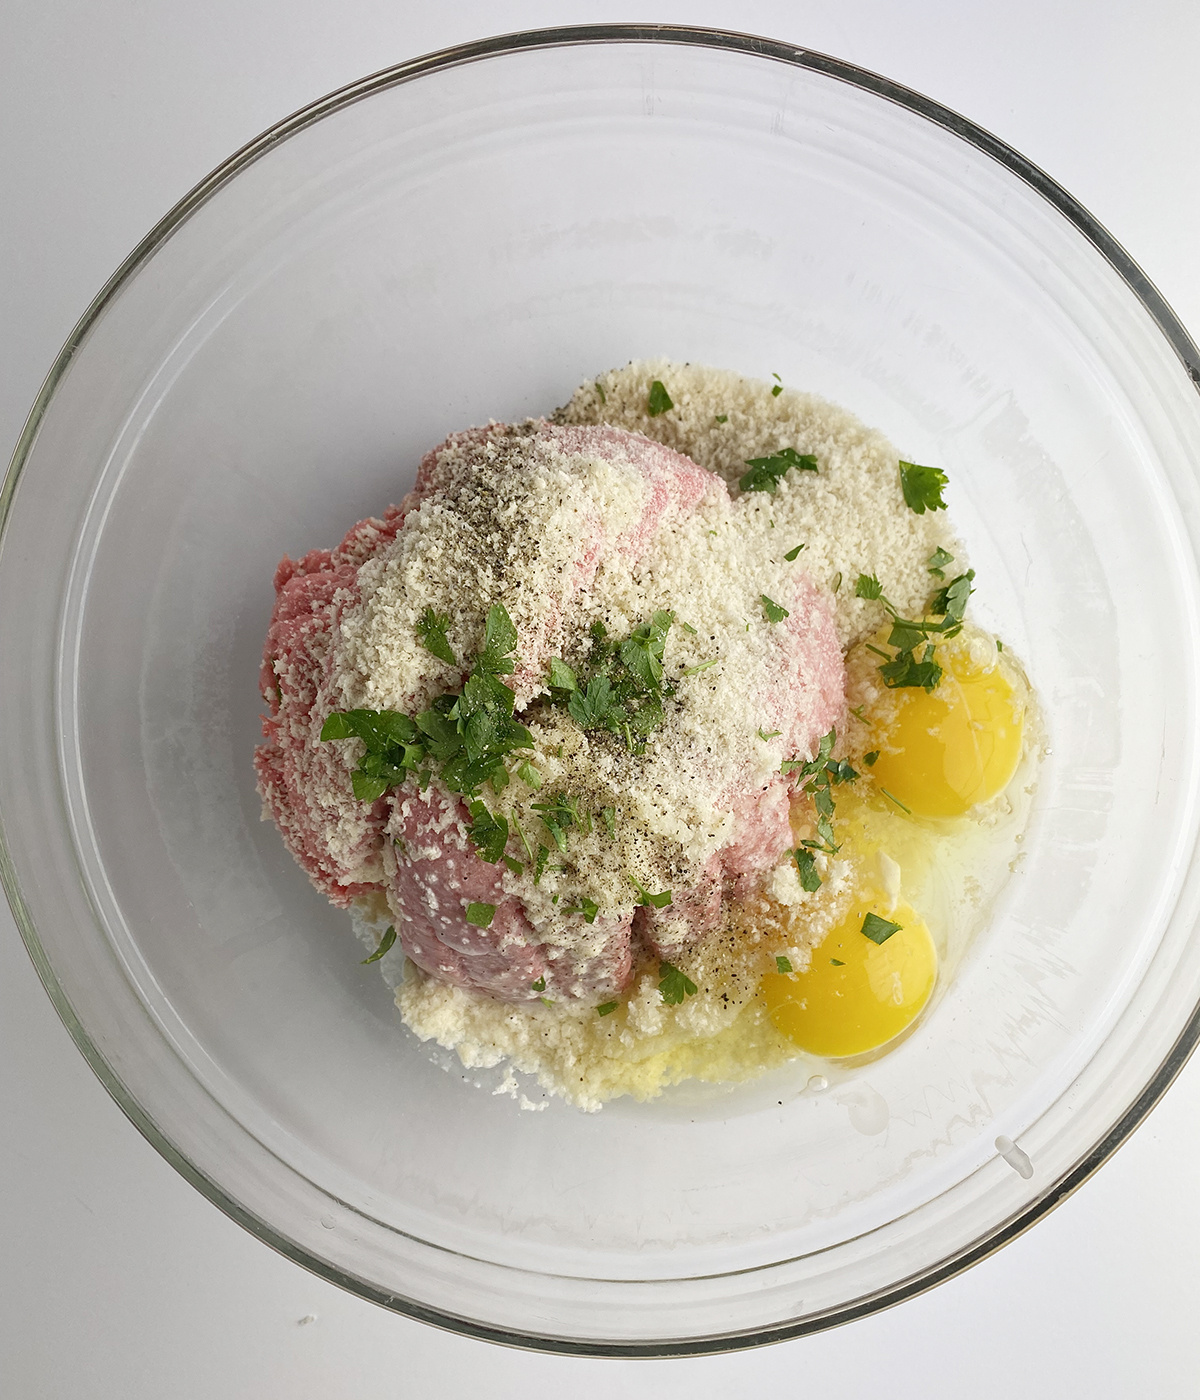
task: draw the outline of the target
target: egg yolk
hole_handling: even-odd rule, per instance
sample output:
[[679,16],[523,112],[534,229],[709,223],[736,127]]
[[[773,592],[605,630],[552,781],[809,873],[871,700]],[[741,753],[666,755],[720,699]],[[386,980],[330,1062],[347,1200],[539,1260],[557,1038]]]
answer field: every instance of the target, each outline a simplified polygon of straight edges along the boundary
[[1021,754],[1025,707],[998,666],[986,671],[975,665],[965,651],[951,654],[942,664],[947,667],[937,688],[931,693],[916,689],[892,691],[898,707],[895,718],[881,735],[880,753],[871,770],[875,783],[917,816],[958,816],[1002,791],[1012,778]]
[[[767,974],[762,983],[761,990],[774,1026],[802,1050],[822,1057],[847,1058],[885,1046],[911,1024],[927,1003],[937,978],[937,955],[928,928],[909,906],[900,903],[890,915],[878,901],[857,903],[845,919],[834,927],[812,954],[809,969],[793,974]],[[865,918],[871,913],[901,927],[879,944],[862,933]]]

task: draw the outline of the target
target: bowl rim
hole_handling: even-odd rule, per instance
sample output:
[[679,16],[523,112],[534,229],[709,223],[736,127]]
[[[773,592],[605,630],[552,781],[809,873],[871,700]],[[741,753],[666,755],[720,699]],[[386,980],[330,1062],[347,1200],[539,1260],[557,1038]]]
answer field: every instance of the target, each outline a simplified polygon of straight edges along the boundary
[[[17,486],[57,388],[99,318],[131,279],[196,211],[251,164],[296,134],[359,101],[422,76],[507,54],[585,45],[634,44],[689,46],[744,54],[819,73],[901,107],[964,140],[1027,184],[1087,239],[1133,293],[1173,349],[1196,390],[1200,393],[1200,350],[1154,284],[1106,228],[1048,174],[980,125],[918,92],[847,61],[795,45],[738,32],[681,25],[608,23],[514,31],[448,47],[383,69],[332,92],[289,115],[240,148],[200,181],[148,232],[106,282],[73,329],[48,372],[22,430],[0,490],[0,551],[4,545]],[[1033,1203],[964,1250],[872,1294],[803,1319],[737,1333],[672,1341],[609,1341],[546,1337],[485,1324],[398,1296],[334,1266],[286,1236],[238,1202],[176,1147],[132,1094],[86,1031],[50,964],[20,890],[0,814],[0,878],[20,934],[46,992],[80,1052],[122,1112],[165,1160],[220,1210],[270,1247],[318,1276],[386,1309],[455,1333],[516,1348],[567,1355],[642,1358],[717,1354],[785,1341],[856,1320],[919,1295],[985,1259],[1034,1225],[1088,1180],[1142,1122],[1182,1070],[1200,1040],[1200,1003],[1195,1007],[1170,1050],[1139,1095],[1099,1141]]]

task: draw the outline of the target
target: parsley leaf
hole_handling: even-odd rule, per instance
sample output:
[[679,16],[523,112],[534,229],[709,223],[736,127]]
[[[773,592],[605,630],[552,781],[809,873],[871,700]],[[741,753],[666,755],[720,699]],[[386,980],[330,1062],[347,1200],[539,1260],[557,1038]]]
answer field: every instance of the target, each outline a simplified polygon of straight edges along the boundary
[[604,388],[600,381],[595,381],[594,386],[596,393],[599,398],[602,405],[606,404],[606,393]]
[[533,808],[540,813],[543,824],[551,836],[561,854],[566,854],[567,847],[566,834],[567,830],[578,823],[578,811],[574,800],[563,794],[558,794],[553,801],[533,804]]
[[865,916],[861,931],[863,935],[878,945],[885,943],[892,935],[901,930],[902,926],[898,924],[887,920],[873,913],[869,913]]
[[773,377],[777,382],[771,389],[771,393],[773,397],[777,397],[783,392],[782,383],[779,375],[773,373]]
[[576,688],[553,684],[555,679],[566,681],[568,668],[563,663],[561,672],[553,672],[549,698],[552,704],[566,709],[582,728],[603,728],[623,739],[630,752],[641,753],[647,737],[664,719],[664,700],[675,694],[676,682],[664,679],[663,660],[667,636],[676,619],[671,611],[659,610],[644,624],[619,643],[609,638],[605,627],[598,620],[591,625],[592,646],[583,670],[569,672]]
[[834,958],[829,958],[830,965],[837,966],[845,966],[844,961]]
[[662,961],[659,965],[659,988],[662,1001],[669,1005],[677,1005],[682,1003],[686,997],[697,994],[698,987],[680,970],[668,962]]
[[531,984],[531,989],[536,992],[540,993],[545,991],[546,985],[544,974],[539,979]]
[[605,675],[595,676],[588,684],[586,691],[575,690],[569,695],[568,710],[571,716],[581,727],[586,729],[602,724],[612,704],[611,683]]
[[661,380],[654,380],[651,385],[648,397],[648,412],[651,417],[655,417],[673,408],[674,404]]
[[822,879],[815,866],[815,853],[810,850],[798,848],[793,853],[798,870],[799,879],[802,889],[809,893],[814,893],[821,887]]
[[479,928],[486,928],[490,926],[493,920],[496,907],[490,903],[482,902],[470,902],[467,906],[464,917],[467,922]]
[[909,808],[887,789],[881,787],[880,792],[895,804],[895,805],[911,816],[911,809]]
[[792,448],[784,448],[768,456],[746,460],[746,465],[752,469],[742,477],[739,484],[742,491],[764,491],[774,495],[778,483],[790,469],[818,472],[818,459],[812,454],[799,454]]
[[468,812],[472,819],[468,835],[484,861],[495,864],[502,859],[509,835],[507,819],[501,814],[492,814],[482,801],[474,801],[468,804]]
[[432,607],[427,606],[416,626],[416,630],[425,649],[439,659],[451,665],[457,664],[457,660],[447,640],[446,631],[450,621],[448,615],[435,613]]
[[550,662],[550,671],[548,681],[550,687],[570,692],[577,689],[577,679],[574,671],[559,658],[552,658]]
[[789,959],[785,956],[781,955],[777,955],[775,959],[777,972],[781,974],[787,974],[792,973],[793,969]]
[[600,810],[605,829],[610,839],[615,839],[616,833],[616,811],[615,806],[604,806]]
[[517,644],[517,632],[503,604],[496,604],[491,607],[486,615],[484,649],[477,664],[480,669],[496,674],[511,672],[515,668],[509,657]]
[[780,737],[783,731],[776,731],[766,732],[760,727],[757,731],[758,736],[764,743],[775,737]]
[[721,414],[719,415],[715,415],[715,421],[719,424],[724,424],[728,422],[728,414]]
[[777,623],[790,616],[790,612],[775,602],[763,593],[760,598],[766,620],[770,623]]
[[874,575],[868,575],[860,573],[856,583],[855,592],[857,597],[868,600],[876,600],[882,597],[882,586],[878,578]]
[[618,1008],[620,1002],[612,1001],[597,1006],[596,1010],[598,1015],[603,1017],[609,1015]]
[[669,889],[656,894],[651,894],[632,876],[627,876],[639,895],[637,905],[656,908],[662,908],[670,906],[672,902],[672,893]]
[[939,546],[929,557],[926,565],[928,572],[939,578],[944,578],[944,566],[954,560],[954,556]]
[[361,961],[363,966],[381,960],[396,942],[396,931],[394,926],[389,925],[382,937],[374,952]]
[[948,485],[948,477],[940,470],[900,460],[899,467],[903,496],[908,507],[918,515],[946,508],[946,504],[941,495],[942,490]]
[[871,751],[863,755],[863,762],[869,767],[874,765],[880,755],[880,751]]
[[971,569],[958,576],[935,594],[929,605],[929,612],[946,620],[938,629],[947,635],[953,635],[958,629],[957,624],[961,624],[970,595],[973,591],[972,582],[975,576],[975,570]]
[[926,647],[921,660],[917,661],[914,650],[902,651],[894,658],[878,668],[887,688],[920,687],[929,692],[935,690],[944,672],[935,658],[933,643],[929,643]]
[[385,777],[374,777],[360,771],[355,771],[351,776],[352,789],[356,799],[363,802],[372,803],[380,798],[387,791],[389,784]]
[[799,554],[806,546],[805,544],[800,544],[785,554],[784,559],[788,562],[794,562],[797,558]]

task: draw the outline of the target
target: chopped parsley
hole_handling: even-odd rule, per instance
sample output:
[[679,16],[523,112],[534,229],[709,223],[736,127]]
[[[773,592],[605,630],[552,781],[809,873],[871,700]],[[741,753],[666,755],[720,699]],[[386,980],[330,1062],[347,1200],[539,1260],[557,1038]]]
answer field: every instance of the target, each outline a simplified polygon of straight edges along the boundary
[[[585,664],[587,675],[579,674],[557,657],[550,662],[549,697],[552,703],[566,709],[581,728],[603,728],[622,739],[631,753],[642,753],[648,735],[663,721],[664,700],[674,695],[676,683],[664,678],[663,661],[666,637],[675,619],[670,611],[655,611],[650,621],[619,643],[610,639],[602,622],[596,620],[591,627],[592,646]],[[683,674],[706,668],[716,661],[706,663]]]
[[611,839],[615,839],[616,835],[616,811],[615,807],[610,805],[601,808],[600,813],[604,826],[606,832]]
[[728,414],[721,414],[719,415],[715,415],[715,421],[719,424],[725,424],[728,420]]
[[838,592],[842,583],[842,573],[839,571],[834,575],[831,586],[831,590],[835,594]]
[[465,913],[465,918],[468,923],[480,928],[486,928],[490,926],[494,917],[496,906],[485,902],[470,902],[467,906]]
[[798,871],[799,879],[802,889],[809,893],[814,893],[821,888],[822,880],[815,867],[815,854],[811,849],[797,848],[793,853]]
[[719,658],[712,658],[694,666],[686,668],[679,674],[681,678],[692,676],[703,672],[718,664]]
[[540,771],[527,761],[523,761],[517,768],[517,776],[535,791],[540,789],[542,782]]
[[775,959],[777,972],[781,974],[787,974],[792,973],[793,969],[789,959],[785,956],[781,955],[777,955]]
[[[353,710],[328,714],[319,737],[325,741],[359,738],[366,749],[350,779],[357,799],[371,803],[412,777],[423,790],[435,771],[449,790],[470,799],[469,808],[487,860],[499,861],[508,832],[504,818],[492,818],[477,797],[486,782],[497,792],[508,783],[507,755],[533,747],[530,732],[513,718],[514,694],[498,677],[513,671],[517,633],[503,604],[496,604],[487,613],[483,646],[461,691],[437,696],[430,708],[412,717],[393,711]],[[428,608],[418,627],[424,645],[442,660],[441,646],[453,658],[445,641],[444,620]]]
[[909,808],[887,789],[881,787],[880,792],[898,807],[906,813],[911,815],[911,809]]
[[595,391],[600,400],[601,404],[606,404],[606,393],[602,384],[598,380],[594,384]]
[[432,607],[427,606],[415,627],[423,646],[433,655],[451,665],[457,664],[457,660],[447,640],[446,631],[450,621],[448,615],[435,613]]
[[837,966],[845,966],[844,961],[834,958],[829,958],[830,965]]
[[601,724],[612,706],[612,690],[611,683],[605,675],[598,675],[590,681],[585,692],[576,688],[570,696],[567,707],[570,714],[582,728],[587,729]]
[[533,991],[540,993],[544,992],[546,987],[546,983],[544,975],[530,985]]
[[764,743],[775,737],[781,737],[783,731],[776,731],[766,732],[760,727],[757,731],[758,736]]
[[786,562],[794,562],[797,558],[799,554],[807,545],[803,544],[798,545],[784,555]]
[[880,751],[869,751],[863,755],[863,762],[869,767],[873,766],[880,755]]
[[389,925],[380,940],[374,952],[362,961],[362,965],[370,964],[378,961],[383,958],[396,942],[396,931],[394,926]]
[[772,377],[777,381],[771,390],[772,397],[778,397],[783,391],[782,382],[780,376],[774,373]]
[[[944,617],[947,623],[961,625],[969,597],[973,591],[972,583],[976,573],[972,568],[965,573],[957,576],[935,594],[929,605],[929,611],[935,615]],[[950,630],[944,625],[943,630]]]
[[550,662],[550,670],[548,682],[552,689],[560,689],[571,693],[578,688],[577,681],[574,671],[559,658],[552,658]]
[[766,620],[770,623],[777,623],[790,616],[789,610],[781,606],[763,593],[760,598]]
[[566,854],[567,846],[566,832],[572,827],[584,827],[584,822],[579,811],[576,799],[560,793],[550,801],[531,804],[534,810],[540,813],[542,822],[561,854]]
[[953,562],[955,557],[939,546],[929,557],[926,565],[928,572],[934,575],[940,579],[944,579],[944,568],[946,564]]
[[873,913],[869,913],[865,916],[861,931],[863,935],[878,945],[885,943],[892,935],[901,930],[902,926],[897,923],[889,921]]
[[881,676],[888,688],[923,688],[928,692],[935,690],[940,682],[943,672],[942,668],[935,658],[934,646],[931,642],[926,645],[922,658],[918,660],[913,650],[900,651],[895,657],[879,667]]
[[686,997],[697,994],[698,987],[680,970],[668,962],[662,961],[659,965],[659,991],[663,1002],[669,1005],[677,1005],[683,1002]]
[[469,836],[484,861],[495,864],[502,859],[509,836],[508,820],[501,814],[493,814],[482,801],[476,800],[468,803],[468,812],[472,820],[469,830]]
[[857,597],[868,600],[876,600],[882,597],[882,586],[877,576],[860,573],[856,583],[855,592]]
[[[803,840],[800,845],[807,850],[834,854],[841,848],[835,843],[832,823],[834,804],[831,786],[856,779],[857,774],[846,760],[832,760],[831,755],[837,732],[833,728],[820,740],[815,758],[807,761],[797,759],[785,760],[780,771],[786,775],[797,774],[807,781],[805,790],[811,793],[816,813],[816,840]],[[796,858],[803,888],[811,892],[820,886],[820,879],[811,863],[802,861],[798,852]],[[816,884],[805,883],[806,874]]]
[[620,1002],[614,1001],[610,1001],[596,1007],[597,1014],[602,1017],[610,1014],[618,1008]]
[[656,894],[649,893],[631,874],[628,878],[638,894],[637,905],[662,909],[672,904],[672,893],[669,889]]
[[654,380],[651,385],[648,397],[648,412],[651,417],[656,417],[673,408],[674,403],[661,380]]
[[924,688],[928,693],[937,688],[944,671],[936,657],[934,638],[950,639],[961,633],[967,602],[973,590],[974,569],[952,579],[934,594],[928,606],[929,617],[919,620],[901,618],[893,605],[881,593],[879,597],[891,617],[892,624],[886,645],[895,649],[893,656],[868,642],[868,647],[885,660],[878,670],[888,688]]
[[818,472],[818,459],[812,454],[799,454],[792,448],[784,448],[768,456],[747,460],[745,464],[752,469],[742,477],[739,484],[742,491],[763,491],[774,494],[780,481],[790,469]]
[[998,651],[1003,652],[1004,648],[1001,640],[997,638],[996,642],[996,646]]
[[942,470],[900,460],[899,467],[902,490],[905,502],[912,511],[918,515],[946,508],[946,504],[941,495],[942,490],[948,485],[948,478]]
[[594,901],[586,897],[582,897],[578,904],[563,906],[563,913],[582,913],[588,925],[594,923],[599,911],[600,906]]

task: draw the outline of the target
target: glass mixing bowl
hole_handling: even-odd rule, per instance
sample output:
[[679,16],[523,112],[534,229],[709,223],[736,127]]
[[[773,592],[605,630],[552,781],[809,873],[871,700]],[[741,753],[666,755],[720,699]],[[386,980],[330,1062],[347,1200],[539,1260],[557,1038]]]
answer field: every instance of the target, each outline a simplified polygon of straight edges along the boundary
[[[560,1351],[637,1355],[719,1350],[793,1336],[889,1305],[981,1259],[1077,1187],[1146,1113],[1190,1052],[1198,1032],[1197,702],[1200,411],[1191,341],[1128,257],[1064,192],[997,140],[929,101],[835,60],[756,39],[681,29],[608,27],[492,39],[392,69],[305,109],[232,158],[149,235],[93,305],[49,376],[7,479],[0,573],[0,782],[5,884],[30,951],[62,1017],[105,1085],[153,1144],[221,1208],[296,1261],[384,1306],[477,1336]],[[955,517],[979,574],[978,615],[1024,658],[1040,693],[1048,739],[1024,854],[959,973],[917,1035],[820,1092],[810,1063],[734,1089],[531,1114],[424,1051],[401,1025],[384,983],[260,818],[250,761],[258,733],[257,668],[278,557],[335,542],[349,524],[404,495],[421,452],[460,426],[547,411],[600,369],[660,353],[783,380],[838,401],[953,480]]]

